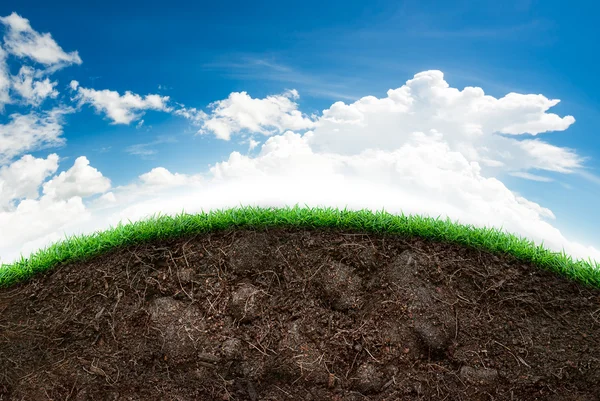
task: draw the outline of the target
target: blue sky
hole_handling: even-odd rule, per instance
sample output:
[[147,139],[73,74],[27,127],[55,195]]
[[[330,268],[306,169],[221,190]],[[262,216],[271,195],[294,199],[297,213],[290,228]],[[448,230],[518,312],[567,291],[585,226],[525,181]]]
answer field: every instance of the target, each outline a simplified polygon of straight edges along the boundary
[[[158,166],[180,176],[183,181],[197,174],[208,174],[208,166],[227,161],[234,151],[240,152],[266,176],[271,162],[256,159],[267,138],[281,135],[292,126],[284,124],[267,135],[246,130],[231,131],[231,138],[225,141],[205,126],[206,135],[194,135],[203,124],[175,112],[194,108],[210,114],[209,103],[225,100],[233,93],[246,92],[253,100],[282,95],[307,118],[291,131],[300,134],[314,128],[316,138],[312,149],[347,155],[345,127],[309,127],[307,119],[319,120],[336,101],[349,105],[368,95],[384,99],[388,90],[400,88],[420,72],[439,70],[450,88],[478,87],[497,100],[512,92],[561,100],[545,112],[557,114],[557,121],[544,125],[549,132],[502,134],[520,140],[537,138],[560,149],[569,148],[585,161],[560,173],[555,166],[541,171],[526,160],[515,164],[530,166],[520,172],[543,177],[543,181],[512,176],[514,169],[492,168],[482,171],[483,178],[497,178],[510,191],[551,211],[556,218],[547,221],[567,240],[600,249],[597,233],[600,217],[596,204],[600,194],[600,79],[596,73],[595,38],[600,37],[595,17],[600,9],[594,2],[522,1],[492,2],[375,1],[229,2],[145,1],[53,2],[18,0],[0,4],[0,17],[14,15],[27,20],[35,34],[48,34],[65,55],[77,53],[81,63],[71,61],[50,71],[44,69],[57,65],[22,55],[6,38],[16,17],[2,24],[9,76],[17,76],[23,65],[40,72],[36,79],[54,81],[56,94],[32,106],[13,88],[0,116],[0,124],[8,125],[13,114],[43,113],[56,108],[76,107],[61,120],[63,145],[46,147],[37,142],[0,163],[5,168],[4,187],[0,186],[0,200],[9,196],[9,171],[10,164],[27,154],[42,159],[57,153],[59,166],[42,177],[36,174],[40,191],[11,190],[16,197],[4,202],[4,221],[29,223],[25,212],[17,213],[18,203],[24,199],[42,203],[43,184],[72,166],[82,155],[102,177],[93,191],[70,190],[63,193],[81,197],[82,209],[67,221],[48,222],[35,238],[30,232],[0,250],[12,256],[16,250],[34,249],[63,233],[86,227],[106,227],[143,199],[161,199],[161,195],[145,193],[141,184],[134,189],[127,186]],[[99,91],[168,97],[158,108],[138,108],[134,117],[116,123],[107,110],[97,111]],[[532,231],[518,225],[524,218],[504,204],[507,226],[525,235],[544,236],[543,225]],[[368,125],[359,144],[392,152],[404,142],[369,136]],[[473,206],[460,205],[461,194],[448,195],[450,217],[464,217]],[[118,194],[111,213],[95,211],[94,201],[107,192]],[[410,190],[408,182],[396,174],[394,182],[402,193],[443,198],[429,189]],[[504,118],[543,120],[525,103],[537,101],[529,100]],[[392,134],[404,121],[391,119],[388,125],[372,127]],[[229,172],[237,178],[246,173],[229,160]],[[541,164],[548,166],[565,154],[545,155]],[[278,162],[301,171],[303,167],[290,158]],[[441,134],[456,135],[470,122],[466,116],[455,131]],[[434,178],[410,171],[416,182]],[[251,135],[259,144],[250,150],[246,135]],[[552,130],[564,123],[566,116],[573,116],[576,122]],[[264,114],[258,105],[252,108],[253,118]],[[446,212],[435,205],[421,212]],[[53,199],[61,205],[69,200],[56,195]],[[513,161],[528,155],[519,153],[508,158]],[[155,190],[176,191],[156,184]],[[299,96],[281,94],[295,89]],[[489,211],[470,217],[475,221]],[[71,225],[81,217],[82,226]],[[486,195],[476,194],[484,204]]]

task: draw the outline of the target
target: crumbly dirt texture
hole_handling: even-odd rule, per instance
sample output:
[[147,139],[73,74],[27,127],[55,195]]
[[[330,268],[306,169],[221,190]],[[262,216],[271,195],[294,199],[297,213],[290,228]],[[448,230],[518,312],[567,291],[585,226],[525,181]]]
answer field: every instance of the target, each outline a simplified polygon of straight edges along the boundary
[[406,237],[320,229],[269,228],[260,230],[244,228],[203,234],[192,237],[141,244],[115,250],[85,262],[64,264],[31,280],[0,291],[0,400],[529,400],[600,400],[600,292],[510,257],[454,245]]

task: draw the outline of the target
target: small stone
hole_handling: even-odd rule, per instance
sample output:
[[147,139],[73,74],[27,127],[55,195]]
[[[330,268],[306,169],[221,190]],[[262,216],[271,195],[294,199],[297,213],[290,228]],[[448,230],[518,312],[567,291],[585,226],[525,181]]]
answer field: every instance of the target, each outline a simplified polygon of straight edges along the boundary
[[180,281],[185,284],[187,284],[192,281],[194,274],[194,270],[190,268],[185,268],[178,272],[178,276]]
[[377,391],[381,388],[382,384],[382,373],[378,371],[376,367],[369,363],[363,363],[357,370],[356,379],[353,387],[362,393],[372,393]]
[[464,379],[473,384],[482,385],[490,385],[495,383],[499,376],[499,372],[495,369],[483,368],[475,368],[468,366],[463,366],[460,371],[460,376]]
[[229,338],[222,344],[222,352],[225,359],[232,359],[239,355],[241,350],[241,341],[237,338]]

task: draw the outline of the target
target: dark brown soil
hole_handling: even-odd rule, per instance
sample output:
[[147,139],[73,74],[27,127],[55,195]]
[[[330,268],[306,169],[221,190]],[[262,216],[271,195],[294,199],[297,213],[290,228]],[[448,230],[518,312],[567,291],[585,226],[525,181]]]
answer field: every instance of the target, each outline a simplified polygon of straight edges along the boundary
[[507,256],[495,256],[482,251],[419,239],[336,231],[272,228],[264,230],[234,229],[182,239],[144,244],[117,250],[86,262],[65,264],[44,275],[0,291],[0,400],[557,400],[600,400],[600,292]]

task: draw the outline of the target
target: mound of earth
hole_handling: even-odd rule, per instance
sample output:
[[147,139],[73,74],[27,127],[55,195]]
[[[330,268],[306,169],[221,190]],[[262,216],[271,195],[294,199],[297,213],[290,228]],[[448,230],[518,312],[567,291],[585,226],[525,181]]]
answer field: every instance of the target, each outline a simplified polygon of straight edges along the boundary
[[496,256],[476,249],[406,237],[323,230],[271,228],[262,230],[235,229],[117,249],[88,261],[64,264],[29,281],[0,290],[0,400],[577,400],[600,400],[600,292],[508,256]]

